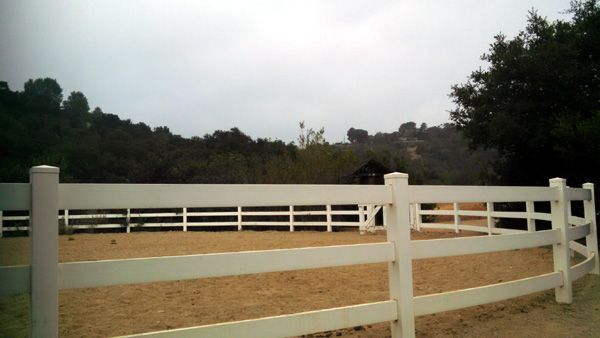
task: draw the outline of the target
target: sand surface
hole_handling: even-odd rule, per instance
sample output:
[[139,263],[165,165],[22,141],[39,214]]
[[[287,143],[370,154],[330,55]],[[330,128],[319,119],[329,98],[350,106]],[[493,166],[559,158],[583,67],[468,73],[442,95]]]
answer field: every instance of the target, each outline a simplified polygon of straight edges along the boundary
[[[168,282],[116,286],[62,291],[60,295],[60,337],[104,337],[276,315],[384,300],[388,299],[387,264],[371,264],[347,267]],[[416,319],[417,337],[595,337],[600,331],[600,279],[596,276],[588,276],[575,283],[575,299],[572,305],[555,304],[553,290],[501,302],[421,317]],[[385,233],[361,236],[356,232],[243,232],[176,232],[116,234],[80,234],[60,237],[60,258],[61,262],[207,253],[375,242],[385,241]],[[532,276],[552,271],[552,253],[547,247],[485,254],[413,261],[415,296],[478,286]],[[0,337],[24,337],[27,314],[27,296],[0,297]],[[28,251],[26,238],[2,238],[0,242],[0,265],[26,264]],[[390,337],[389,324],[383,323],[308,335],[316,337]],[[457,236],[451,231],[427,231],[413,234],[414,240]],[[475,235],[461,232],[460,236]]]

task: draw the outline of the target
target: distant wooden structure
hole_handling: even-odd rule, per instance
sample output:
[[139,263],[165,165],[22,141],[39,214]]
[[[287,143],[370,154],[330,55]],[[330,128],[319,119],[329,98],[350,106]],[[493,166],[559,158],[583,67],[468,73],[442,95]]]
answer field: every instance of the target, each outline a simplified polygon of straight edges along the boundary
[[379,162],[373,159],[369,159],[356,170],[351,174],[348,177],[351,182],[356,184],[357,183],[363,185],[380,185],[384,184],[384,175],[392,172],[391,170]]

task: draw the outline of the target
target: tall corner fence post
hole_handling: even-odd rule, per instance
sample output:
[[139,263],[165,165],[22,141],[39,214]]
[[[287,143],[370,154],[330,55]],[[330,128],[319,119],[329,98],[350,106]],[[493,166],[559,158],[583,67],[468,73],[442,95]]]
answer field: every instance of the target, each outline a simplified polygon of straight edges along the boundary
[[567,204],[571,202],[566,197],[566,180],[561,178],[554,178],[549,180],[550,187],[556,188],[558,193],[557,200],[551,202],[551,213],[552,229],[560,229],[560,243],[553,244],[553,252],[554,272],[562,272],[563,281],[563,285],[555,288],[555,298],[558,303],[572,303],[572,282],[570,274],[570,252],[569,243],[567,235],[568,226],[569,209]]
[[384,176],[386,185],[390,186],[392,197],[392,203],[388,205],[386,209],[388,225],[387,232],[387,241],[394,243],[395,261],[388,263],[389,285],[390,295],[391,299],[395,300],[397,305],[398,320],[391,322],[391,328],[392,338],[404,338],[415,337],[415,326],[413,296],[413,282],[410,229],[409,210],[408,187],[408,175],[403,173],[392,173]]
[[600,259],[598,256],[598,234],[595,204],[594,183],[586,183],[582,185],[584,189],[589,189],[591,198],[588,200],[584,200],[584,215],[586,222],[590,222],[590,233],[586,237],[586,244],[588,257],[595,254],[595,261],[593,270],[589,273],[599,275],[600,273]]
[[30,254],[31,276],[30,315],[30,337],[58,337],[58,207],[58,196],[59,168],[47,166],[38,166],[30,168],[31,201],[30,220]]

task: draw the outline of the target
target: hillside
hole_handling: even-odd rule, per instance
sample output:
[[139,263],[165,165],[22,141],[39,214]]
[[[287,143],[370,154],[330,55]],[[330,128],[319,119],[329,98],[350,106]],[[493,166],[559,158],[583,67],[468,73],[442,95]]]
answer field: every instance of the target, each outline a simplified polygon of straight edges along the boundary
[[349,174],[367,159],[373,158],[395,171],[409,172],[413,183],[473,184],[486,178],[482,175],[491,156],[489,152],[470,152],[465,141],[451,124],[441,126],[416,128],[414,122],[403,123],[396,133],[377,133],[371,136],[364,130],[358,139],[349,133],[349,139],[353,142],[330,145],[322,138],[323,132],[301,127],[298,145],[267,138],[253,139],[234,127],[227,131],[218,130],[200,137],[185,138],[172,133],[167,126],[154,127],[121,119],[116,115],[104,112],[98,107],[90,109],[84,93],[74,91],[64,100],[61,86],[53,79],[46,78],[26,81],[23,91],[12,91],[4,81],[0,83],[0,182],[27,182],[29,167],[43,163],[61,167],[61,182],[170,183],[345,183]]

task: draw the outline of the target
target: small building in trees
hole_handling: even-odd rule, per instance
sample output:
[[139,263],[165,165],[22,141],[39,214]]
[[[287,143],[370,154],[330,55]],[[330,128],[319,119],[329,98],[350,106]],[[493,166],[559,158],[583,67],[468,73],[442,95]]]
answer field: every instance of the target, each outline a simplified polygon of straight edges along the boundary
[[373,159],[369,159],[351,174],[348,176],[349,180],[352,183],[364,185],[379,185],[384,184],[384,175],[390,173],[391,170],[379,162]]

